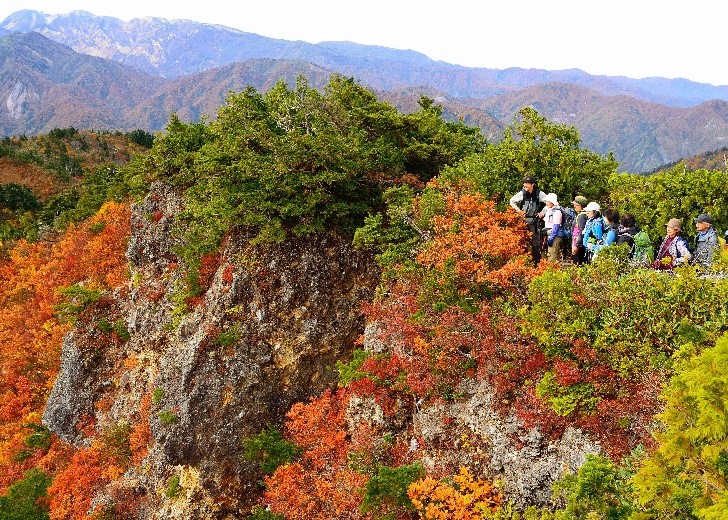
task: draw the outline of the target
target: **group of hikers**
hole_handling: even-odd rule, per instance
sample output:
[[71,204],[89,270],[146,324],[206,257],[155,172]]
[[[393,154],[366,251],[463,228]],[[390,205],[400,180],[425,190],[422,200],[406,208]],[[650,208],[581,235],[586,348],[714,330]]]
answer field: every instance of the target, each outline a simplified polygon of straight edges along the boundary
[[666,226],[666,234],[656,254],[646,232],[636,225],[634,216],[628,213],[621,214],[615,209],[609,208],[602,212],[599,204],[579,195],[571,203],[574,209],[560,207],[556,193],[545,193],[538,188],[536,178],[528,174],[523,180],[523,189],[510,198],[510,205],[523,214],[531,237],[531,253],[535,264],[541,261],[542,249],[546,249],[549,262],[561,262],[563,251],[570,249],[572,262],[577,265],[591,262],[603,248],[613,245],[628,244],[630,260],[661,270],[670,270],[682,264],[691,264],[709,268],[722,240],[713,226],[713,219],[706,213],[699,214],[694,220],[697,232],[695,247],[691,249],[686,239],[681,236],[682,222],[676,218],[670,219]]

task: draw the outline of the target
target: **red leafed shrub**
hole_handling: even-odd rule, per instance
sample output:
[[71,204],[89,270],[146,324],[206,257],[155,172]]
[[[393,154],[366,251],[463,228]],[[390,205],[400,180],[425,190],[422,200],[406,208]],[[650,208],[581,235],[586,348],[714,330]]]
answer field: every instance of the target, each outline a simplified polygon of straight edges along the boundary
[[288,519],[299,520],[326,520],[340,518],[356,518],[361,498],[357,491],[363,487],[367,479],[364,475],[349,468],[346,457],[352,445],[348,438],[344,416],[349,397],[345,390],[334,392],[329,391],[307,403],[298,403],[288,412],[285,427],[286,436],[305,450],[299,461],[281,466],[270,476],[265,479],[267,489],[262,499],[273,513],[283,515]]

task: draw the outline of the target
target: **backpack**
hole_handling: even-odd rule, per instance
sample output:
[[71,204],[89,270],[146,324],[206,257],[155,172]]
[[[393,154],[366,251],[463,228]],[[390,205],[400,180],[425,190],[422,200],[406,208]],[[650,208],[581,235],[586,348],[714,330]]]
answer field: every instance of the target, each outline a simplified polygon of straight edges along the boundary
[[633,240],[632,248],[630,252],[630,258],[635,261],[640,262],[645,262],[651,264],[654,260],[655,256],[652,244],[648,234],[643,229],[634,235]]
[[566,238],[571,239],[574,226],[576,222],[577,215],[574,209],[569,207],[565,208],[561,207],[562,217],[562,222],[561,226],[559,230],[559,236]]

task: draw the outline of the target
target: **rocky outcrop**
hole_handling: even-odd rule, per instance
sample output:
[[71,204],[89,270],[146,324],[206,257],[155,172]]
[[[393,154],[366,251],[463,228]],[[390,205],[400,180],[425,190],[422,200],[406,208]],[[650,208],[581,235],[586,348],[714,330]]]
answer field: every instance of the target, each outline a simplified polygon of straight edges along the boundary
[[[601,445],[579,429],[569,428],[558,438],[547,437],[537,428],[525,428],[522,421],[512,412],[506,414],[496,405],[498,397],[487,381],[464,378],[455,393],[457,398],[415,403],[407,422],[403,423],[400,412],[387,416],[373,399],[353,398],[347,411],[349,428],[353,429],[362,423],[383,435],[404,437],[411,450],[416,452],[428,474],[449,476],[457,473],[460,467],[467,467],[478,477],[500,482],[506,499],[518,507],[532,506],[552,506],[552,484],[568,473],[576,473],[586,459],[586,455],[602,453]],[[376,322],[369,322],[365,330],[364,349],[374,354],[380,354],[388,350],[388,346],[378,338],[379,328]]]
[[497,398],[488,384],[482,381],[467,380],[458,388],[462,396],[456,402],[435,404],[424,408],[414,416],[414,435],[424,441],[425,467],[433,468],[446,465],[452,468],[463,466],[470,468],[478,474],[501,482],[506,496],[517,506],[535,505],[546,506],[550,504],[552,484],[567,472],[575,473],[584,462],[587,454],[601,452],[600,446],[579,430],[569,427],[559,439],[549,439],[536,428],[525,429],[520,421],[512,414],[504,417],[496,411],[492,401]]
[[[261,476],[256,466],[241,459],[243,439],[261,431],[268,423],[279,424],[291,405],[336,384],[335,361],[347,358],[365,326],[358,308],[360,302],[371,297],[380,277],[371,256],[353,250],[348,239],[331,233],[295,238],[281,244],[251,245],[250,236],[242,229],[231,231],[220,251],[212,279],[204,295],[187,313],[181,313],[180,287],[183,269],[174,253],[176,242],[171,231],[183,203],[176,190],[156,184],[146,199],[132,209],[132,233],[127,254],[133,272],[128,286],[85,311],[64,341],[61,370],[44,414],[44,423],[62,438],[78,446],[88,442],[88,431],[81,426],[95,422],[97,433],[120,423],[138,421],[143,399],[152,395],[150,421],[151,447],[142,464],[129,470],[119,484],[144,497],[142,518],[239,518],[248,513],[260,490]],[[125,329],[124,338],[99,330],[100,321]],[[180,492],[169,498],[163,491],[172,477],[179,478]]]
[[[207,287],[202,297],[187,303],[180,298],[184,269],[175,253],[177,216],[183,208],[183,199],[175,189],[158,183],[132,211],[132,232],[127,251],[132,273],[129,283],[85,310],[64,340],[60,372],[45,409],[43,422],[62,439],[77,446],[89,445],[91,436],[149,420],[149,438],[143,458],[99,492],[93,504],[119,503],[120,499],[134,505],[134,519],[228,519],[245,517],[261,493],[261,475],[256,465],[242,460],[243,441],[271,424],[280,425],[292,404],[318,394],[337,383],[336,361],[350,359],[356,339],[363,334],[364,349],[382,355],[393,348],[379,339],[377,322],[365,324],[359,310],[360,301],[371,299],[381,276],[371,257],[352,248],[349,239],[330,233],[291,239],[281,244],[254,245],[246,229],[231,230],[216,256],[209,258]],[[504,416],[496,410],[494,391],[484,382],[464,378],[453,399],[397,403],[386,415],[372,398],[353,396],[346,413],[352,434],[363,422],[383,438],[400,437],[432,475],[451,475],[464,465],[479,477],[502,481],[506,499],[518,506],[549,504],[552,483],[567,471],[576,472],[588,453],[600,453],[600,446],[578,430],[568,429],[560,439],[547,438],[536,429],[526,429],[514,415]]]

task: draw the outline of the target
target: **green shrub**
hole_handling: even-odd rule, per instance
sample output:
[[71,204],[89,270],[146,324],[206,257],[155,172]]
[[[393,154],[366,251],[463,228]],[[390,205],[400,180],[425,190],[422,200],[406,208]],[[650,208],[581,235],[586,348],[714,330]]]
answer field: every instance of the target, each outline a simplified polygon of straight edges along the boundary
[[252,510],[250,515],[248,516],[248,520],[285,520],[285,516],[276,514],[264,508],[259,506],[255,506]]
[[171,425],[177,423],[179,419],[177,415],[173,411],[169,410],[162,410],[157,413],[158,418],[163,425]]
[[55,306],[55,311],[56,315],[60,321],[66,321],[75,322],[81,312],[90,305],[101,299],[101,291],[96,289],[89,289],[78,283],[58,290],[65,300]]
[[49,429],[41,424],[30,423],[25,426],[32,431],[26,438],[24,442],[25,446],[14,458],[16,462],[21,462],[31,457],[39,450],[46,451],[50,448],[52,441],[52,435]]
[[407,492],[410,485],[424,476],[424,469],[419,462],[394,468],[381,465],[377,466],[366,484],[360,509],[362,513],[375,512],[375,518],[380,518],[384,515],[393,513],[398,509],[413,510],[413,506]]
[[0,496],[0,519],[5,520],[47,520],[49,516],[46,503],[43,499],[47,496],[47,489],[52,480],[50,476],[38,469],[33,468],[27,471],[22,479],[9,486],[5,495]]
[[152,403],[154,404],[158,404],[164,397],[165,393],[163,389],[158,387],[154,389],[152,396]]
[[121,318],[114,322],[113,326],[113,330],[117,335],[121,341],[127,341],[130,339],[131,335],[127,329],[124,320]]
[[167,481],[167,486],[164,491],[165,496],[171,499],[176,498],[182,492],[182,487],[180,483],[181,479],[179,475],[172,475]]
[[680,361],[676,373],[665,388],[662,396],[666,407],[656,418],[661,422],[654,435],[658,445],[640,467],[633,480],[639,504],[645,514],[644,518],[694,518],[717,519],[728,517],[728,422],[724,405],[728,400],[728,378],[725,368],[728,364],[728,334],[721,337],[714,346],[695,356],[689,356]]
[[25,186],[14,183],[0,185],[0,208],[4,207],[12,211],[25,210],[36,210],[40,208],[40,204],[31,190]]
[[556,518],[560,520],[600,519],[611,520],[628,519],[633,511],[632,496],[632,489],[630,483],[631,474],[628,466],[620,466],[600,455],[588,454],[584,463],[575,475],[568,475],[554,484],[554,495],[566,501],[566,508],[556,512]]
[[337,371],[339,372],[339,386],[344,387],[352,382],[367,376],[367,374],[363,372],[359,372],[359,369],[362,365],[371,355],[369,352],[359,349],[358,349],[353,352],[352,359],[349,363],[344,363],[340,361],[336,362]]
[[154,136],[146,131],[140,129],[136,129],[136,130],[126,133],[126,136],[129,141],[137,144],[143,147],[148,149],[152,148],[154,141]]
[[98,321],[96,325],[98,330],[104,333],[111,333],[113,330],[113,325],[107,320],[103,318]]
[[277,467],[294,459],[300,455],[302,451],[300,447],[284,439],[278,427],[270,424],[257,435],[244,439],[243,444],[244,451],[242,456],[243,460],[259,463],[263,472],[267,474],[273,473]]
[[215,345],[224,347],[228,347],[234,345],[239,342],[242,336],[242,329],[241,324],[235,323],[227,330],[219,332],[214,341]]

